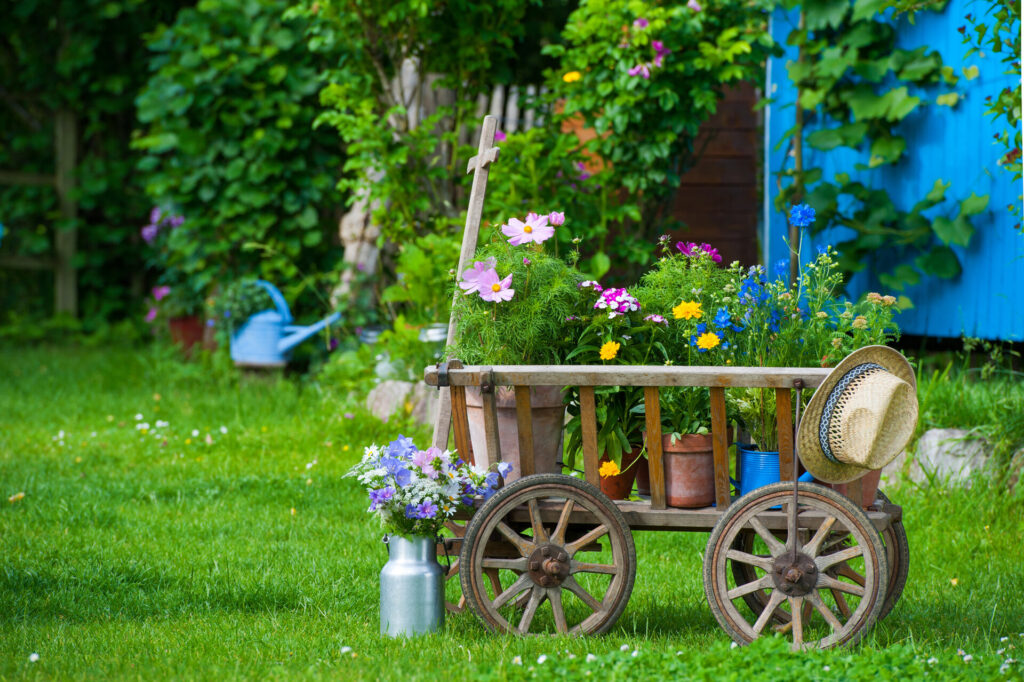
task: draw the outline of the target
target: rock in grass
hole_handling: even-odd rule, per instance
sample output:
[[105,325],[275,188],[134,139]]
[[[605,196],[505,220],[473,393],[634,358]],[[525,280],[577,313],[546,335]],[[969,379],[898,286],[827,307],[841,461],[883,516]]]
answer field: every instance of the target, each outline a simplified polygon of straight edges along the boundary
[[366,399],[366,407],[378,419],[385,420],[397,413],[409,413],[418,424],[432,424],[437,409],[438,391],[428,387],[422,382],[415,383],[397,380],[385,380],[370,391]]
[[968,485],[973,474],[984,470],[992,457],[993,449],[989,443],[968,431],[960,429],[932,429],[925,432],[918,441],[915,454],[910,458],[910,465],[908,473],[913,480],[922,483],[930,480],[957,486]]

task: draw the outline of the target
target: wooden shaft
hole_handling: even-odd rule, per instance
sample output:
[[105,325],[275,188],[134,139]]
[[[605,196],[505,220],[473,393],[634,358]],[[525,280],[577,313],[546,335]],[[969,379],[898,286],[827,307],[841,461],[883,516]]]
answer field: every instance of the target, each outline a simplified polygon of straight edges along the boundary
[[651,492],[651,508],[657,510],[666,509],[666,487],[663,461],[661,419],[660,412],[660,393],[658,387],[645,387],[644,391],[645,399],[645,414],[647,437],[647,454],[649,469]]
[[711,387],[710,392],[714,468],[715,478],[716,504],[718,511],[723,512],[730,505],[729,482],[729,471],[726,414],[724,387]]
[[[450,419],[454,433],[456,449],[462,459],[472,464],[476,462],[473,454],[469,429],[465,386],[451,387]],[[449,368],[456,369],[463,367],[461,363],[457,358],[449,361]],[[447,444],[447,432],[444,438]]]
[[532,418],[530,392],[530,387],[519,385],[514,387],[515,393],[517,428],[518,433],[520,476],[527,476],[536,473],[534,451],[534,441],[532,429]]
[[[489,377],[492,372],[497,385],[612,386],[683,386],[791,388],[798,379],[807,387],[817,386],[829,373],[829,368],[767,368],[688,366],[516,365],[486,367]],[[449,371],[448,378],[451,385],[478,385],[482,383],[481,367],[469,366],[462,369]],[[437,367],[428,367],[425,371],[425,380],[428,385],[437,385]]]
[[791,392],[789,388],[779,388],[775,390],[776,400],[776,412],[779,454],[780,481],[792,481],[793,461],[793,438]]
[[582,443],[583,447],[585,480],[596,486],[600,485],[598,446],[597,441],[596,406],[595,393],[593,386],[581,386],[580,391],[581,425]]
[[489,383],[488,390],[481,390],[485,438],[485,448],[486,466],[491,467],[502,461],[499,434],[495,387],[493,383]]

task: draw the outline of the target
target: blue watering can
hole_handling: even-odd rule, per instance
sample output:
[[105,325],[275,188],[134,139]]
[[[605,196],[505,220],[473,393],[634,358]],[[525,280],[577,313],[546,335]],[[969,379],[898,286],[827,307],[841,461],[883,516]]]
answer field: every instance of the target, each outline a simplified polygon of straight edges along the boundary
[[257,279],[257,284],[267,291],[275,306],[274,310],[267,310],[254,314],[239,328],[232,334],[230,342],[230,355],[236,365],[256,367],[282,367],[287,363],[290,352],[294,347],[340,319],[340,313],[336,312],[317,323],[309,326],[297,326],[291,324],[293,319],[286,301],[280,291],[271,283]]

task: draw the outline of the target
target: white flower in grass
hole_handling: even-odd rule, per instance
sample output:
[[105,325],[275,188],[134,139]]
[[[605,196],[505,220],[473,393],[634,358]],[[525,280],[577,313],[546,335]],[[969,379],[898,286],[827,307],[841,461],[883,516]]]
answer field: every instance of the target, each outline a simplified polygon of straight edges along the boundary
[[938,659],[934,657],[932,657],[927,660],[927,664],[932,665],[938,663]]
[[157,420],[156,423],[156,428],[165,428],[169,426],[169,422],[161,420]]
[[1001,648],[996,650],[997,655],[1002,655],[1006,650],[1005,648]]
[[620,651],[624,652],[629,651],[629,647],[630,648],[628,644],[624,644],[620,646]]
[[347,654],[351,652],[352,652],[352,648],[348,646],[343,646],[339,651],[340,654],[343,655]]
[[37,662],[40,658],[39,654],[34,652],[29,655],[29,660],[32,664],[33,663]]
[[639,650],[633,650],[631,654],[632,657],[637,657],[639,654]]
[[597,657],[593,654],[589,652],[586,656],[585,660],[589,663],[595,661]]
[[826,665],[822,667],[824,672],[829,672],[830,670],[830,666]]
[[963,657],[963,661],[966,663],[973,661],[973,656],[969,654],[967,654],[967,655]]
[[219,429],[220,433],[223,434],[227,434],[228,430],[226,426],[221,426]]
[[517,665],[522,665],[522,660],[521,656],[517,655],[518,656],[514,656],[512,660],[512,664]]
[[1002,636],[999,641],[1002,642],[1007,642],[1009,639],[1010,638],[1006,636]]
[[738,645],[736,642],[732,642],[730,646],[731,649],[734,649],[738,647]]
[[543,664],[547,659],[547,655],[543,654],[542,654],[538,657],[537,662],[539,664]]
[[141,421],[144,417],[141,413],[137,413],[134,418],[137,421]]
[[191,436],[194,437],[198,437],[200,432],[199,431],[198,429],[193,429],[191,432]]

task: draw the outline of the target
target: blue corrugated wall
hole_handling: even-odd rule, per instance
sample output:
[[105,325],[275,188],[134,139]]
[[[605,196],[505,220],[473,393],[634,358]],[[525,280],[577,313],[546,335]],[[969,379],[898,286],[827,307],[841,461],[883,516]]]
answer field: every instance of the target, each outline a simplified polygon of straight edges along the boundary
[[[1019,219],[1006,212],[1007,205],[1017,201],[1022,189],[996,164],[1004,148],[992,141],[997,128],[985,113],[984,97],[1014,83],[1014,75],[1006,75],[999,56],[973,54],[969,59],[957,27],[965,24],[966,13],[984,11],[985,4],[969,0],[952,0],[943,13],[921,12],[913,25],[904,16],[896,20],[899,45],[909,49],[926,45],[940,53],[945,64],[951,65],[961,78],[955,86],[926,90],[925,101],[952,89],[963,96],[954,108],[931,104],[917,108],[902,124],[902,133],[907,139],[907,154],[897,165],[863,172],[854,171],[855,162],[866,162],[867,154],[845,149],[821,152],[804,145],[806,168],[821,167],[827,180],[842,171],[873,187],[886,187],[897,206],[906,210],[928,193],[937,178],[951,183],[941,210],[956,212],[956,203],[973,193],[990,196],[987,211],[972,217],[976,232],[968,248],[955,247],[963,266],[963,273],[951,281],[930,277],[905,292],[916,306],[897,317],[904,333],[940,337],[970,336],[1017,341],[1024,340],[1024,236],[1013,228]],[[772,35],[788,52],[769,63],[767,93],[776,100],[765,111],[765,202],[761,241],[766,265],[788,256],[785,217],[774,210],[777,170],[793,166],[785,148],[775,149],[783,134],[795,124],[795,89],[786,74],[786,62],[797,59],[796,48],[785,45],[786,38],[797,22],[798,12],[777,9],[772,20]],[[815,253],[815,246],[849,239],[847,227],[819,234],[801,249],[805,260]],[[849,293],[853,296],[881,288],[870,270],[854,276]],[[981,75],[970,81],[963,77],[962,67],[977,65]]]

